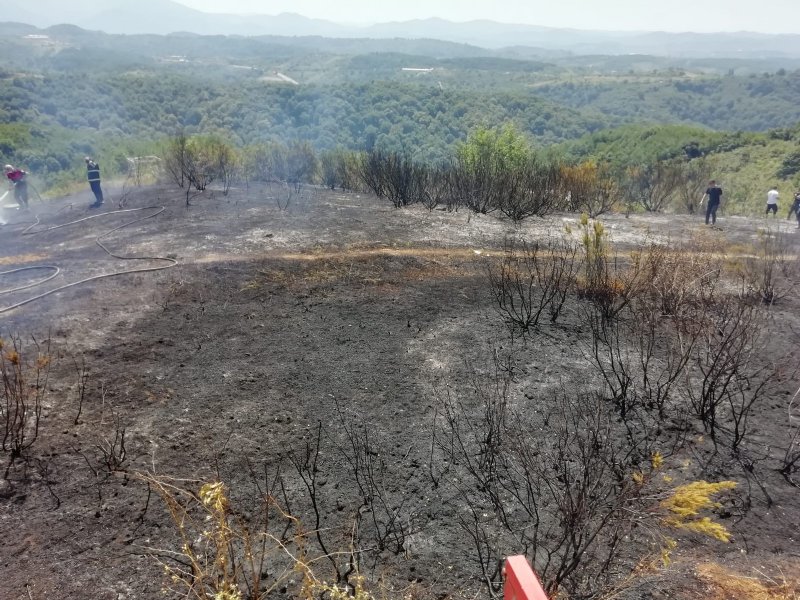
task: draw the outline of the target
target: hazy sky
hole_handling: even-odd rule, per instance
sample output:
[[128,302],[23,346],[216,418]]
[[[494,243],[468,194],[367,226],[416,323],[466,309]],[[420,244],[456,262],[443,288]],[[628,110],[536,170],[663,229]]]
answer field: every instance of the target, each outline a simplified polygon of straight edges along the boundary
[[486,19],[510,23],[520,23],[584,29],[689,31],[737,31],[744,30],[774,33],[800,33],[800,0],[203,0],[176,0],[183,4],[208,12],[277,14],[283,12],[292,12],[342,23],[369,23],[432,17],[440,17],[455,21]]

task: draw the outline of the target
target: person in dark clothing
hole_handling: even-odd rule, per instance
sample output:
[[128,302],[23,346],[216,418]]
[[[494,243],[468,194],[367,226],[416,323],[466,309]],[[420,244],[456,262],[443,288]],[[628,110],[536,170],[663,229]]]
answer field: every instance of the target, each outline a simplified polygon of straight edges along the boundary
[[787,216],[787,220],[791,218],[793,214],[800,220],[800,191],[797,191],[794,196],[794,200],[790,208],[789,212]]
[[104,201],[103,193],[101,188],[100,167],[91,157],[86,157],[85,160],[87,167],[87,175],[90,186],[96,200],[88,208],[97,208],[103,205]]
[[27,173],[10,165],[5,165],[4,169],[5,174],[14,190],[14,195],[15,199],[19,205],[20,209],[27,210],[28,208],[28,194],[26,177]]
[[800,191],[796,193],[795,198],[795,204],[796,206],[795,213],[797,220],[798,225],[798,229],[800,229]]
[[708,198],[705,220],[706,225],[709,225],[709,220],[713,226],[716,222],[716,216],[717,210],[721,202],[721,197],[723,193],[721,187],[717,186],[715,181],[711,180],[703,198],[700,203],[701,208],[704,201]]

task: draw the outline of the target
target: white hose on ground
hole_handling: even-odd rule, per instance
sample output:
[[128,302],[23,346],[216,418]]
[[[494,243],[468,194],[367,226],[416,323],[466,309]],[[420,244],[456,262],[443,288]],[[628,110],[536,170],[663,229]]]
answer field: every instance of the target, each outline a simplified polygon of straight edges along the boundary
[[[6,225],[7,223],[8,222],[3,219],[2,212],[2,207],[0,207],[0,226],[2,225]],[[8,190],[1,196],[0,197],[0,202],[2,202],[8,194],[9,192]]]
[[[158,256],[125,256],[114,253],[105,246],[101,240],[124,228],[157,216],[167,209],[162,206],[150,206],[141,208],[123,209],[100,213],[66,223],[35,231],[32,230],[41,223],[37,215],[35,222],[22,231],[20,235],[35,235],[62,228],[92,219],[114,214],[152,210],[156,210],[152,214],[127,222],[96,237],[95,242],[103,251],[111,257],[121,260],[150,260],[163,261],[169,263],[161,266],[137,268],[88,277],[81,280],[64,285],[0,309],[0,314],[10,311],[60,291],[93,281],[128,274],[159,271],[171,268],[178,264],[175,259]],[[60,273],[60,269],[54,265],[31,266],[4,272],[0,272],[0,276],[6,275],[26,270],[41,269],[56,269],[55,273],[46,279],[14,289],[0,292],[0,295],[40,285],[50,280]]]
[[54,271],[52,274],[45,278],[38,281],[14,288],[0,291],[0,295],[8,294],[26,289],[40,285],[56,277],[60,272],[60,268],[53,265],[42,265],[40,266],[23,267],[7,271],[0,272],[0,277],[16,273],[33,270],[43,270],[45,269]]

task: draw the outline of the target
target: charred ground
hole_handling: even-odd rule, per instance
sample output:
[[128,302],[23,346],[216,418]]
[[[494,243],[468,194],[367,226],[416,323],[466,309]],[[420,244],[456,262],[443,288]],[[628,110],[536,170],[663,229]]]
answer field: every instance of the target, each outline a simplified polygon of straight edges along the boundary
[[[570,294],[558,323],[544,323],[524,339],[511,340],[495,306],[486,270],[502,258],[507,238],[542,239],[579,226],[575,215],[559,215],[514,226],[493,216],[393,208],[373,197],[306,188],[282,211],[268,188],[233,190],[226,196],[208,192],[186,207],[180,190],[156,187],[117,191],[128,207],[167,206],[163,214],[116,232],[107,245],[124,255],[174,257],[180,264],[168,270],[102,280],[57,293],[3,315],[2,335],[50,341],[52,365],[37,441],[9,473],[0,502],[0,595],[4,598],[161,598],[163,569],[154,556],[169,564],[181,543],[162,502],[135,473],[148,473],[184,480],[187,488],[197,489],[200,481],[224,480],[241,515],[254,516],[264,491],[270,491],[316,541],[319,530],[329,553],[350,551],[357,542],[362,574],[399,593],[433,596],[485,593],[494,565],[476,552],[486,514],[475,518],[477,537],[468,533],[474,507],[457,495],[472,484],[436,437],[447,407],[458,407],[465,422],[477,422],[495,387],[506,380],[510,415],[543,415],[531,437],[548,437],[546,416],[559,408],[555,401],[599,386],[591,357],[591,332],[584,321],[587,301]],[[710,561],[751,576],[757,567],[777,580],[796,564],[800,509],[797,490],[779,471],[793,432],[791,401],[797,382],[800,305],[792,293],[766,310],[770,333],[765,350],[786,375],[753,412],[745,457],[713,442],[697,422],[683,433],[679,449],[665,452],[669,476],[679,481],[734,479],[739,485],[714,514],[733,534],[730,545],[682,535],[669,570],[639,569],[636,581],[626,583],[628,598],[697,597],[694,575],[717,592],[694,568],[696,561]],[[131,218],[124,215],[101,217],[49,232],[23,236],[22,214],[2,229],[2,263],[11,267],[56,263],[63,272],[41,289],[132,266],[110,258],[95,244],[95,237]],[[740,256],[758,244],[761,222],[734,218],[720,219],[723,230],[707,230],[691,217],[636,216],[604,218],[611,242],[624,253],[650,240],[672,245],[693,238]],[[86,198],[76,196],[39,206],[42,228],[85,216]],[[643,532],[639,541],[621,554],[612,569],[618,584],[646,551],[657,554],[659,545]],[[347,570],[347,559],[315,562],[329,581]],[[275,588],[275,596],[297,594],[297,576],[289,576]],[[498,537],[485,545],[506,553],[524,552]],[[798,234],[782,221],[790,247],[796,255]],[[509,378],[498,375],[506,356],[515,363]],[[4,306],[36,293],[27,290],[5,299]],[[371,461],[354,477],[355,456]],[[125,429],[125,456],[114,439]],[[380,501],[365,503],[364,489]]]

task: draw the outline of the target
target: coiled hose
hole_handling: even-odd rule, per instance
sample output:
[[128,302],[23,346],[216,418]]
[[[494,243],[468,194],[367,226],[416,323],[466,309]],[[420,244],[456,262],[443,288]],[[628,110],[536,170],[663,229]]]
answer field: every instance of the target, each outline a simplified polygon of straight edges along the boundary
[[[125,223],[106,232],[96,237],[95,242],[109,257],[121,260],[147,260],[168,262],[165,265],[124,270],[106,274],[92,276],[52,289],[9,306],[0,308],[0,315],[43,298],[52,294],[93,281],[129,274],[159,271],[171,268],[178,264],[175,259],[158,256],[123,256],[113,252],[101,241],[124,228],[157,216],[167,209],[163,206],[150,206],[140,208],[120,209],[104,213],[100,213],[58,225],[51,226],[40,230],[34,230],[41,223],[37,214],[35,222],[22,231],[20,235],[35,235],[63,228],[93,219],[115,214],[139,212],[151,210],[155,212]],[[8,294],[41,285],[54,278],[62,271],[57,265],[39,265],[0,272],[0,277],[26,271],[39,270],[48,270],[53,271],[47,278],[15,288],[0,291],[0,295]]]

